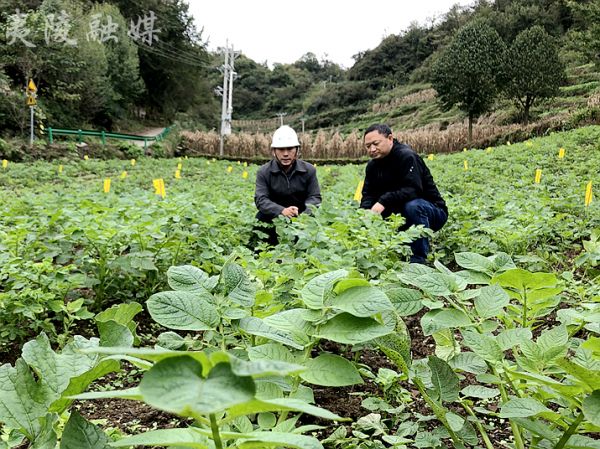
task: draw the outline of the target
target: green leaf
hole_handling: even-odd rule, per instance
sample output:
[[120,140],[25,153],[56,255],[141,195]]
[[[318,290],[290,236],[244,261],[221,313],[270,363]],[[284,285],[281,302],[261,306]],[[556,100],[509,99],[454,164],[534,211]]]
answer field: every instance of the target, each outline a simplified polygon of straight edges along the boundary
[[256,292],[254,286],[250,281],[246,273],[242,267],[235,263],[226,263],[222,270],[221,276],[225,283],[226,293],[229,299],[242,306],[246,307],[250,307],[254,305]]
[[255,384],[251,377],[238,376],[233,373],[228,363],[220,363],[211,370],[206,379],[201,376],[202,365],[190,356],[180,356],[158,361],[149,371],[145,373],[139,386],[139,390],[143,397],[144,401],[153,407],[183,416],[214,413],[225,410],[230,407],[253,399],[255,394]]
[[586,436],[582,435],[574,434],[569,439],[565,447],[567,449],[600,449],[600,441],[596,438]]
[[433,296],[447,296],[460,290],[454,277],[436,272],[434,273],[424,275],[417,277],[414,281],[417,287],[424,291],[427,294]]
[[102,429],[86,420],[75,410],[73,410],[65,426],[61,440],[60,449],[110,449],[109,440],[107,436]]
[[596,426],[600,428],[600,390],[595,390],[593,393],[586,397],[583,401],[582,407],[585,418],[591,423]]
[[257,422],[260,428],[263,429],[271,429],[276,425],[277,419],[277,418],[273,413],[269,412],[262,412],[264,413],[259,413],[257,417]]
[[230,356],[231,369],[233,373],[239,376],[251,376],[255,378],[259,377],[274,376],[285,376],[295,374],[305,370],[305,367],[301,365],[277,360],[265,360],[249,361],[243,360]]
[[157,345],[164,348],[168,349],[175,350],[179,349],[185,346],[185,338],[176,333],[171,331],[166,331],[168,332],[163,332],[158,336],[157,341]]
[[303,345],[307,345],[311,342],[308,335],[311,331],[313,327],[309,321],[305,321],[306,309],[289,309],[277,313],[264,318],[264,323],[277,329],[290,333],[293,337],[295,341]]
[[449,329],[446,329],[439,331],[432,334],[436,344],[435,351],[435,355],[443,360],[447,361],[459,353],[461,349],[459,344],[456,340],[453,331]]
[[460,253],[455,253],[455,259],[458,265],[465,269],[470,270],[481,273],[485,273],[486,275],[491,276],[494,274],[494,264],[491,260],[479,254],[468,252],[462,252]]
[[301,412],[325,419],[336,420],[344,420],[343,418],[323,408],[317,407],[299,399],[291,398],[275,398],[273,399],[265,399],[259,400],[257,399],[230,407],[227,411],[228,418],[235,418],[239,416],[249,415],[262,412],[293,411]]
[[538,414],[546,412],[551,412],[551,410],[544,406],[542,403],[535,399],[531,398],[516,398],[510,400],[502,405],[500,413],[500,418],[525,418],[538,415]]
[[326,295],[330,293],[337,281],[348,276],[348,271],[343,269],[323,274],[315,277],[308,282],[301,291],[301,299],[308,308],[318,310],[322,309],[325,303]]
[[290,332],[284,331],[268,325],[268,324],[259,318],[255,317],[246,317],[239,321],[239,328],[251,335],[261,336],[300,350],[304,349],[304,345],[297,343],[293,336]]
[[392,304],[398,315],[402,317],[416,314],[423,308],[422,299],[423,297],[421,292],[417,290],[399,287],[395,287],[386,290],[385,292]]
[[100,346],[114,347],[119,346],[123,347],[133,346],[134,341],[134,337],[130,330],[127,326],[112,320],[98,322],[98,329],[100,336]]
[[455,432],[459,432],[463,427],[465,423],[464,419],[458,415],[452,412],[448,412],[445,417],[451,429]]
[[463,343],[478,355],[488,362],[497,362],[503,360],[503,352],[498,344],[493,337],[487,335],[483,335],[473,331],[468,331],[462,331],[463,339]]
[[421,325],[424,335],[427,336],[444,329],[452,329],[471,326],[473,324],[467,315],[462,311],[455,309],[440,309],[436,310],[432,310],[426,313],[421,319]]
[[450,366],[444,361],[434,356],[429,356],[428,363],[431,373],[431,380],[436,397],[441,401],[446,402],[453,402],[458,399],[459,391],[459,379]]
[[479,296],[475,300],[475,308],[479,316],[485,319],[495,317],[503,313],[505,308],[509,303],[509,296],[499,285],[492,285],[481,288]]
[[566,326],[559,326],[544,332],[539,336],[536,342],[538,347],[541,351],[543,357],[545,361],[550,361],[562,356],[565,355],[568,348],[568,334]]
[[296,358],[289,349],[278,343],[268,343],[263,345],[253,346],[248,349],[248,358],[253,361],[262,360],[278,360],[290,363],[296,363]]
[[484,359],[478,355],[472,352],[462,352],[454,357],[448,361],[449,365],[454,369],[475,374],[482,374],[486,372],[488,368],[486,363]]
[[52,391],[36,383],[28,366],[23,359],[18,359],[14,367],[8,364],[4,364],[0,366],[0,407],[0,421],[4,423],[11,428],[18,429],[31,439],[38,428],[38,418],[45,416],[51,402],[57,397]]
[[219,322],[219,316],[215,307],[211,304],[213,300],[210,294],[206,293],[196,293],[171,291],[154,294],[146,302],[149,313],[155,321],[165,327],[173,329],[197,331],[215,329]]
[[113,306],[99,313],[95,317],[96,322],[103,322],[113,320],[120,324],[125,325],[129,324],[137,314],[141,312],[144,308],[138,303],[133,302],[129,303],[124,303]]
[[81,354],[81,350],[98,348],[98,339],[89,340],[77,335],[74,340],[65,346],[60,354],[55,353],[51,348],[48,338],[45,334],[41,334],[34,340],[28,342],[23,346],[22,355],[27,364],[36,372],[40,380],[41,385],[51,391],[57,400],[67,388],[72,378],[83,375],[94,367],[99,361],[98,356],[90,354]]
[[525,341],[530,341],[533,337],[531,330],[528,328],[516,328],[514,329],[507,329],[502,331],[496,336],[496,340],[498,344],[503,351],[522,345]]
[[343,313],[334,317],[321,327],[316,337],[324,338],[341,343],[348,344],[354,344],[363,343],[390,333],[390,330],[385,326],[380,324],[372,318],[366,318],[356,317],[347,313]]
[[48,413],[45,417],[40,419],[40,427],[38,431],[31,442],[30,449],[55,449],[57,445],[57,434],[54,427],[59,418],[57,414],[53,413]]
[[[561,437],[559,432],[543,422],[543,421],[538,419],[518,418],[511,418],[517,425],[526,429],[536,435],[551,441],[557,440]],[[571,447],[569,443],[566,447]],[[571,441],[572,437],[568,440]]]
[[499,395],[500,391],[494,388],[490,388],[478,385],[469,385],[461,390],[461,395],[468,397],[473,397],[483,399],[490,399],[495,397]]
[[164,429],[151,431],[123,438],[115,442],[111,443],[111,447],[155,446],[167,446],[190,447],[196,449],[208,449],[214,447],[214,443],[210,442],[209,438],[191,426],[190,428]]
[[363,380],[355,366],[349,361],[341,356],[324,353],[313,359],[309,359],[306,363],[307,370],[301,373],[300,377],[307,382],[317,385],[335,387],[359,384],[363,384]]
[[534,290],[544,288],[551,288],[555,287],[557,283],[557,279],[554,274],[546,273],[534,273],[521,269],[511,269],[493,278],[491,283],[498,283],[503,287],[507,287],[515,289],[518,291],[529,290]]
[[173,290],[178,291],[194,293],[207,293],[211,290],[209,287],[209,275],[202,270],[192,265],[184,265],[182,266],[171,266],[167,271],[168,284]]
[[243,435],[243,442],[238,443],[238,447],[241,449],[253,449],[282,447],[298,449],[323,449],[322,445],[316,438],[308,436],[290,433],[268,432],[260,432],[256,431]]
[[340,294],[334,297],[330,305],[333,308],[347,312],[357,317],[370,317],[376,314],[384,311],[393,309],[391,302],[385,294],[380,289],[370,286],[356,286],[345,290]]

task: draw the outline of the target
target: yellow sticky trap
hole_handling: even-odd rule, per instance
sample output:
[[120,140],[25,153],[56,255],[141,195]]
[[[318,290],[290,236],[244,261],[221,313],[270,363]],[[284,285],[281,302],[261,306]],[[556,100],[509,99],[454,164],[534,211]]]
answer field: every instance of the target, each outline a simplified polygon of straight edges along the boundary
[[565,156],[565,149],[561,147],[559,150],[558,157],[560,159],[564,158]]
[[247,167],[248,165],[249,164],[245,161],[243,164],[244,167]]
[[463,149],[463,152],[467,152],[467,148],[465,146]]
[[185,157],[186,161],[188,158],[188,156],[186,154]]
[[136,165],[136,159],[131,159],[131,160],[130,162],[132,167]]
[[58,173],[61,174],[62,174],[63,170],[63,166],[61,163],[58,167]]
[[511,144],[510,140],[509,142],[508,140],[506,143],[507,146],[510,146]]
[[248,173],[247,171],[243,171],[242,175],[243,179],[247,179],[248,177]]
[[585,200],[585,207],[589,207],[592,201],[593,194],[592,191],[592,183],[591,181],[586,185]]
[[317,167],[317,163],[314,163],[313,166],[316,167]]
[[238,160],[237,163],[239,166],[241,163],[241,161]]
[[163,198],[167,197],[166,196],[165,186],[164,181],[161,177],[157,179],[153,179],[153,185],[155,189],[155,195],[159,195]]
[[216,160],[216,158],[212,158],[212,162],[215,162]]
[[487,150],[485,151],[489,153],[492,152],[492,147],[488,147],[485,149]]
[[177,170],[181,171],[182,169],[182,163],[178,163],[177,168]]
[[88,161],[87,160],[89,159],[88,155],[84,155],[84,160]]
[[159,193],[163,199],[166,197],[166,193],[164,181],[162,178],[159,179],[160,183],[160,193]]
[[362,191],[364,184],[364,180],[361,180],[358,184],[354,194],[354,200],[360,202],[362,198]]
[[466,160],[463,161],[464,169],[464,170],[468,170],[469,166],[468,165],[468,161]]
[[111,180],[110,178],[106,178],[105,180],[104,178],[103,189],[104,193],[108,193],[110,192]]
[[525,142],[525,146],[528,147],[532,147],[533,145],[530,141],[526,141],[528,142]]
[[175,172],[175,177],[176,179],[180,179],[181,177],[181,170],[179,169],[178,168]]
[[208,159],[206,162],[207,165],[210,165],[210,161]]
[[127,176],[127,171],[123,171],[120,176],[122,178],[120,179],[125,179]]
[[535,174],[535,178],[534,182],[537,184],[539,184],[541,181],[542,170],[540,169],[536,169]]
[[427,158],[429,160],[434,160],[434,156],[433,154],[429,154]]
[[3,169],[6,169],[8,165],[8,160],[4,159],[2,162],[2,165]]
[[233,168],[232,166],[228,166],[227,171],[227,173],[231,173],[233,169]]

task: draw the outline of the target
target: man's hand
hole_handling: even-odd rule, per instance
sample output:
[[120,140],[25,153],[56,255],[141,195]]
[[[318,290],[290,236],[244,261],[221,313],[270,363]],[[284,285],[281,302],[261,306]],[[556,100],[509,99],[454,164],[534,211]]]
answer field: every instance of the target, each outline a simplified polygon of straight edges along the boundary
[[288,207],[283,209],[281,213],[284,216],[289,218],[298,216],[299,212],[297,207],[295,206],[290,206]]
[[380,214],[385,210],[385,207],[381,204],[378,202],[372,206],[370,210],[375,213]]

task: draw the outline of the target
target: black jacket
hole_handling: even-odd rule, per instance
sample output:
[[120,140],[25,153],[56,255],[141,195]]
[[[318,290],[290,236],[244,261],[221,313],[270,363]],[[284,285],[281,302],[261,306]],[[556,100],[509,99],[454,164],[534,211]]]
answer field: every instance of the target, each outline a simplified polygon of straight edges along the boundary
[[298,207],[300,214],[306,210],[307,205],[317,205],[321,203],[320,189],[316,174],[316,170],[314,166],[302,160],[297,160],[287,174],[282,170],[274,159],[259,168],[256,179],[255,203],[259,211],[257,218],[264,221],[272,219],[281,214],[283,209],[290,206]]
[[367,164],[360,208],[370,209],[377,201],[385,207],[382,217],[386,217],[394,213],[401,213],[404,204],[414,199],[421,198],[426,200],[441,208],[447,213],[447,207],[436,185],[428,168],[420,156],[409,146],[394,140],[392,149],[388,155],[381,159],[373,159]]

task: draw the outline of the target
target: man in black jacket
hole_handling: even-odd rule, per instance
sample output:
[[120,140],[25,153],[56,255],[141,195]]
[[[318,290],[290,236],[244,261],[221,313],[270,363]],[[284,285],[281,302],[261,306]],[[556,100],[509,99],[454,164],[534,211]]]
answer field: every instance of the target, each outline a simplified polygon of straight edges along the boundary
[[[428,168],[420,156],[407,145],[399,143],[392,135],[392,131],[388,125],[382,124],[370,125],[364,134],[364,145],[371,159],[367,165],[360,207],[381,214],[384,218],[399,212],[407,221],[400,230],[404,230],[413,225],[422,225],[434,231],[441,229],[448,219],[448,210]],[[429,242],[427,238],[420,238],[411,243],[412,255],[410,261],[414,263],[425,263],[429,249]]]

